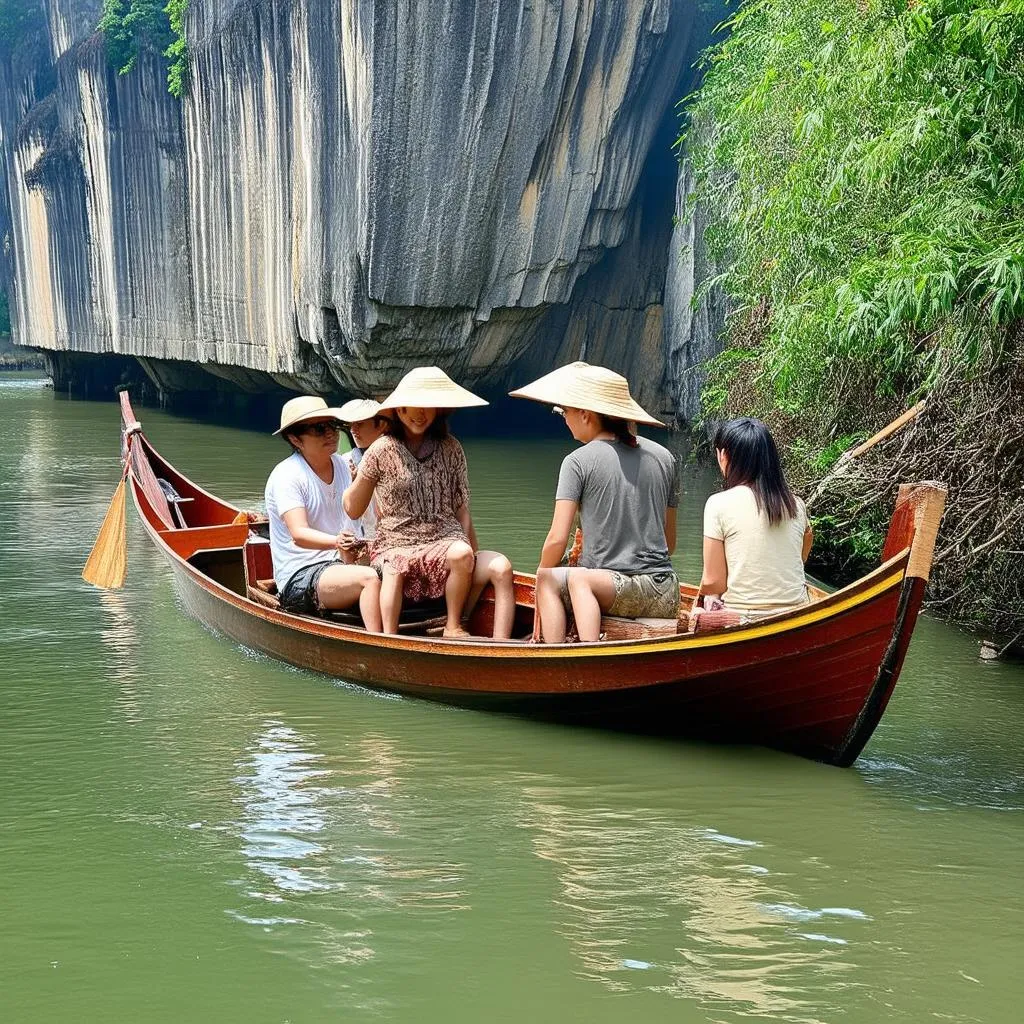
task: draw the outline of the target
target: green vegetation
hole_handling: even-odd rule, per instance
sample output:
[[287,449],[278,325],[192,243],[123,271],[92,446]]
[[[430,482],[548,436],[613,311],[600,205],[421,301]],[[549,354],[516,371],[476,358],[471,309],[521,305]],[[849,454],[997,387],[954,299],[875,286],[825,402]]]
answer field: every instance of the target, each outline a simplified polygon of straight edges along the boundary
[[807,490],[854,440],[872,433],[925,394],[932,400],[927,414],[912,429],[874,450],[866,465],[815,508],[823,535],[849,535],[838,561],[858,562],[876,538],[898,475],[937,476],[953,484],[945,531],[957,542],[943,556],[938,587],[949,611],[965,621],[990,621],[990,609],[960,596],[995,591],[986,565],[1003,564],[1024,546],[1024,477],[1015,451],[1024,443],[1024,398],[1013,395],[1024,370],[1024,42],[1024,0],[839,0],[826,6],[810,0],[745,0],[723,26],[729,33],[704,56],[705,84],[685,102],[685,146],[697,179],[696,196],[713,220],[704,240],[722,272],[713,283],[724,290],[731,308],[723,354],[711,363],[704,395],[706,416],[751,412],[768,421],[783,443],[795,483]]
[[9,336],[11,333],[11,326],[9,304],[8,296],[6,292],[0,292],[0,336]]
[[187,81],[187,50],[184,31],[184,18],[189,0],[169,0],[165,8],[173,38],[163,54],[170,60],[168,72],[168,85],[170,93],[179,99],[184,93]]
[[146,50],[157,51],[168,59],[168,88],[173,95],[180,98],[186,86],[187,56],[183,21],[189,0],[104,0],[103,13],[97,29],[105,34],[109,59],[120,74],[127,74],[135,67],[140,53]]
[[814,413],[834,428],[850,417],[846,400],[867,391],[902,401],[920,392],[950,366],[969,371],[999,357],[1005,327],[1024,311],[1024,3],[1017,0],[840,0],[826,9],[811,0],[750,0],[728,21],[729,37],[705,56],[706,81],[687,107],[693,126],[686,142],[698,176],[699,196],[718,217],[706,240],[725,269],[720,281],[735,304],[729,343],[756,354],[757,374],[765,399],[788,413]]

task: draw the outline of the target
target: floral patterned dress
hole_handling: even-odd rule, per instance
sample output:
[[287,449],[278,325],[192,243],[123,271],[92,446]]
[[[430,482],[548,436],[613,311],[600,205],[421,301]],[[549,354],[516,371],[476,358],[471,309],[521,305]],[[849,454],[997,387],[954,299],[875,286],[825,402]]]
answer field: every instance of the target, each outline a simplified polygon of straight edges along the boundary
[[404,576],[403,597],[413,603],[443,597],[449,572],[446,559],[449,548],[457,541],[469,541],[455,514],[469,499],[467,464],[461,444],[451,436],[435,442],[427,439],[417,458],[399,439],[386,435],[376,440],[365,452],[358,468],[358,474],[374,482],[378,518],[376,535],[370,547],[371,566],[381,571],[386,567]]

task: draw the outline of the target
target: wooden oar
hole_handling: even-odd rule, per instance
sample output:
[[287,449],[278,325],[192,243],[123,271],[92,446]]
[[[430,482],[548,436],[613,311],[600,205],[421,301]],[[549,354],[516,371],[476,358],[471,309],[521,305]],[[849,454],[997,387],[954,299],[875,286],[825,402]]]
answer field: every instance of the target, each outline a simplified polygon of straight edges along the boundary
[[117,589],[124,585],[126,574],[127,549],[126,530],[126,496],[125,489],[127,465],[112,498],[93,547],[82,572],[82,578],[90,584],[103,589]]
[[888,437],[918,417],[924,410],[927,404],[927,399],[922,399],[918,403],[860,445],[841,456],[839,462],[844,463],[858,457],[875,445]]
[[831,470],[819,483],[810,497],[805,504],[809,506],[817,499],[830,481],[841,472],[849,463],[917,418],[926,408],[927,400],[923,399],[915,405],[861,444],[843,453]]

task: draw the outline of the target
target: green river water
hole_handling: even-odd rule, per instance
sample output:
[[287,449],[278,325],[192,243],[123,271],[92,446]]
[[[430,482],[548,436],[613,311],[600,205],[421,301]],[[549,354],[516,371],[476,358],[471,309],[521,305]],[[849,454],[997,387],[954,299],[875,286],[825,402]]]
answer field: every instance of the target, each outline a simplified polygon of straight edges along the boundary
[[[206,630],[179,610],[170,574],[129,509],[129,581],[122,592],[99,593],[78,577],[118,477],[117,405],[65,400],[24,376],[0,378],[0,1021],[433,1022],[1020,1021],[1024,1016],[1024,668],[979,662],[977,640],[929,619],[920,621],[899,686],[877,733],[854,768],[842,771],[770,751],[664,741],[564,728],[384,697],[268,660]],[[556,467],[570,440],[474,441],[470,412],[454,424],[467,449],[480,542],[506,550],[520,568],[533,568],[550,514]],[[246,507],[259,502],[267,472],[285,452],[278,438],[137,409],[156,447],[198,482]],[[692,473],[685,478],[678,563],[688,578],[698,573],[701,510],[710,480]]]

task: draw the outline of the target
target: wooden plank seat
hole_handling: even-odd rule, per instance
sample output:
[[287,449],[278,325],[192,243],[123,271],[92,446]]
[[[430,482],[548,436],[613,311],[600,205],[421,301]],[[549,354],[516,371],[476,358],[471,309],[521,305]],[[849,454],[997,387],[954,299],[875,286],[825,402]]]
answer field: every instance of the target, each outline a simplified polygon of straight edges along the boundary
[[642,639],[697,632],[702,634],[716,633],[746,625],[734,612],[700,613],[701,625],[697,628],[697,618],[689,608],[681,606],[678,619],[648,618],[630,619],[606,615],[601,618],[601,632],[607,640],[621,640]]
[[601,619],[601,632],[605,640],[633,640],[675,635],[679,630],[678,621],[674,618],[657,618],[645,617],[636,619],[605,615]]
[[[400,614],[399,625],[399,633],[411,633],[422,632],[444,625],[446,618],[445,601],[443,597],[434,601],[404,605]],[[280,609],[276,581],[272,579],[257,579],[254,585],[247,586],[247,593],[250,599],[266,607]],[[363,624],[358,607],[341,610],[326,610],[316,617],[346,625],[362,628]]]
[[270,608],[280,609],[280,602],[277,594],[276,581],[272,580],[257,580],[255,585],[247,585],[247,595],[249,599]]
[[[404,603],[399,618],[399,634],[418,633],[444,626],[447,618],[445,601],[443,597],[436,600],[414,604]],[[323,611],[320,616],[326,620],[362,628],[362,619],[358,607],[351,609]]]

